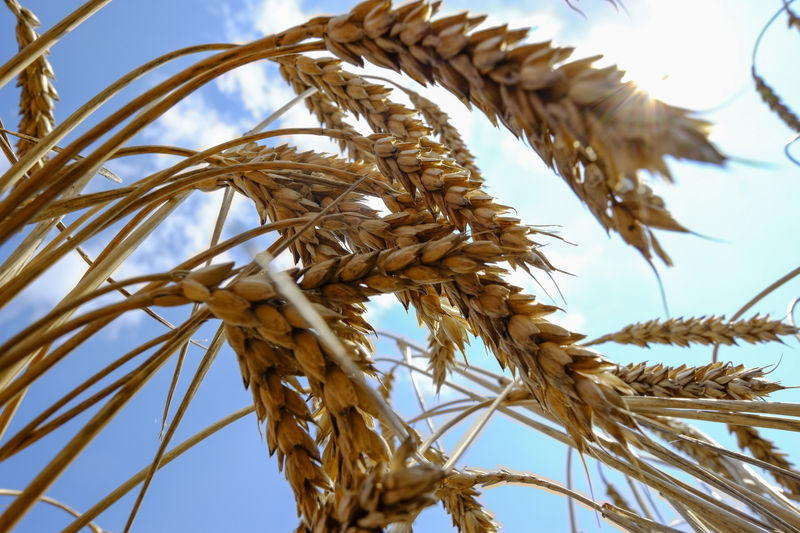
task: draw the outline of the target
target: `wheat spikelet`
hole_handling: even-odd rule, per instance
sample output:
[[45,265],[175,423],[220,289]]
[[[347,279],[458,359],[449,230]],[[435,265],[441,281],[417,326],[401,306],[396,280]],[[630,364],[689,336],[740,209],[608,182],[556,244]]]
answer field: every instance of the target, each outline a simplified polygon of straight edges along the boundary
[[[58,94],[52,82],[55,78],[52,68],[46,57],[48,52],[44,52],[18,75],[17,85],[21,87],[20,106],[20,113],[21,117],[18,129],[20,133],[37,138],[41,138],[51,131],[55,122],[54,115],[54,101],[58,99]],[[6,0],[6,4],[17,18],[16,35],[17,42],[20,50],[35,40],[39,36],[35,30],[40,24],[36,16],[29,10],[21,6],[17,0]],[[17,143],[17,153],[20,157],[29,150],[34,143],[21,137]]]
[[[320,124],[332,129],[337,129],[349,134],[348,137],[339,140],[339,145],[342,150],[346,149],[350,158],[355,161],[370,161],[373,157],[371,153],[351,140],[360,136],[353,126],[346,122],[344,113],[325,95],[316,91],[305,99],[306,106],[312,114],[316,117]],[[293,86],[295,90],[299,94],[303,92],[302,84],[298,83],[298,80],[287,79]]]
[[614,373],[638,394],[646,396],[747,400],[756,399],[785,388],[778,384],[764,379],[765,374],[762,368],[747,368],[743,365],[735,366],[729,363],[717,362],[698,367],[689,367],[685,365],[672,367],[656,364],[649,366],[645,363],[632,364],[617,367]]
[[440,213],[460,230],[465,231],[468,227],[476,239],[492,241],[503,246],[519,250],[520,254],[511,261],[511,265],[526,268],[530,266],[547,271],[554,269],[529,236],[534,230],[521,224],[519,219],[506,216],[508,208],[494,202],[493,198],[480,188],[480,182],[471,181],[468,174],[453,161],[445,158],[449,152],[444,146],[424,138],[417,141],[401,141],[390,135],[372,135],[375,142],[378,169],[413,195],[420,193],[431,213]]
[[233,347],[242,369],[246,387],[251,389],[259,421],[267,420],[267,441],[270,454],[277,452],[279,469],[284,470],[287,479],[294,492],[299,511],[306,517],[313,516],[322,498],[321,489],[330,489],[330,480],[320,466],[321,456],[308,430],[308,424],[314,420],[305,402],[295,388],[288,385],[292,373],[297,373],[296,363],[257,337],[247,337],[241,329],[226,325],[226,334],[229,344]]
[[329,97],[338,106],[364,118],[375,133],[389,133],[403,139],[416,139],[428,134],[431,130],[416,118],[417,112],[387,98],[391,90],[385,86],[370,82],[361,77],[344,71],[341,67],[341,61],[330,58],[314,59],[299,55],[283,57],[277,60],[282,75],[292,85],[296,92],[312,87]]
[[444,480],[436,492],[436,496],[442,503],[445,509],[451,516],[453,525],[457,527],[460,533],[491,533],[499,530],[499,526],[494,517],[477,499],[480,494],[471,480],[464,477],[451,475]]
[[612,502],[615,506],[630,512],[633,512],[631,506],[627,501],[611,482],[605,481],[606,491],[606,495],[610,498]]
[[647,347],[651,344],[669,344],[687,347],[691,344],[711,345],[715,344],[735,345],[737,340],[743,340],[749,343],[780,341],[779,336],[791,335],[797,332],[797,329],[778,320],[772,320],[767,316],[756,315],[748,319],[726,321],[724,316],[675,318],[664,321],[656,319],[643,323],[637,323],[629,325],[617,332],[605,335],[583,344],[587,346],[610,342],[615,342],[619,344],[634,344],[641,347]]
[[[188,300],[207,303],[225,323],[226,337],[237,356],[245,386],[251,389],[259,421],[267,420],[267,444],[271,455],[277,451],[278,462],[295,494],[299,512],[310,520],[322,502],[321,489],[330,488],[330,481],[320,465],[321,457],[308,428],[308,423],[313,421],[307,405],[298,392],[298,384],[291,387],[287,385],[300,371],[297,361],[284,351],[268,342],[257,332],[242,327],[243,323],[257,324],[256,316],[269,315],[275,323],[281,315],[251,311],[249,301],[236,292],[213,288],[228,272],[214,266],[191,274],[179,284],[182,296]],[[246,279],[238,283],[238,292],[253,298],[268,298],[277,295],[268,284]]]
[[304,289],[312,290],[323,298],[336,302],[359,303],[374,295],[400,290],[415,289],[442,282],[457,276],[474,275],[482,271],[497,270],[490,263],[501,261],[513,253],[493,244],[480,242],[467,242],[464,236],[454,234],[425,243],[374,252],[347,255],[322,261],[303,271],[298,285]]
[[434,102],[416,92],[406,88],[401,88],[409,97],[414,106],[424,117],[427,123],[439,138],[441,143],[449,149],[452,156],[460,166],[469,171],[471,180],[478,181],[483,181],[480,171],[475,164],[473,156],[463,141],[458,131],[450,122],[449,116]]
[[[779,451],[773,442],[761,436],[757,430],[750,427],[734,425],[728,425],[729,432],[736,436],[738,446],[743,450],[749,450],[755,458],[785,469],[795,471],[793,464],[786,459],[786,454]],[[800,483],[795,479],[785,476],[778,472],[769,471],[776,481],[782,485],[788,492],[795,496],[800,496]]]
[[[553,268],[528,237],[532,230],[520,224],[520,220],[505,216],[506,207],[495,204],[489,195],[480,190],[480,182],[474,180],[455,163],[447,160],[448,150],[442,146],[422,138],[427,131],[414,117],[414,111],[387,100],[383,86],[367,83],[362,79],[341,70],[338,60],[311,60],[297,55],[279,60],[285,78],[292,80],[297,91],[314,87],[335,99],[339,105],[365,117],[374,130],[405,136],[404,142],[391,135],[373,135],[375,153],[378,159],[378,166],[384,174],[411,194],[411,201],[418,191],[431,213],[441,212],[462,231],[469,227],[476,238],[492,240],[503,245],[530,251],[520,256],[508,255],[509,263],[527,268],[528,264],[548,271]],[[425,323],[434,334],[442,329],[438,313],[423,312],[425,302],[415,301],[414,296],[400,295],[401,299],[415,304],[420,320]],[[420,209],[406,198],[384,194],[383,199],[389,209],[398,214],[412,207],[416,212]],[[434,361],[434,367],[443,371],[454,352],[454,347],[445,342],[436,345],[446,349],[432,353],[444,356]]]
[[[595,353],[569,344],[581,338],[546,321],[541,317],[552,311],[551,307],[538,304],[492,274],[475,275],[487,269],[486,261],[503,261],[503,250],[495,244],[486,242],[463,242],[463,237],[453,235],[421,245],[328,259],[302,271],[298,285],[310,293],[312,300],[316,297],[336,306],[359,304],[372,295],[452,280],[444,288],[450,300],[456,302],[476,332],[483,337],[503,364],[511,363],[520,370],[537,398],[568,426],[577,438],[592,438],[592,414],[610,432],[620,434],[615,428],[620,421],[630,423],[614,406],[619,404],[614,395],[618,394],[609,382],[624,388],[624,383],[608,373],[609,365]],[[258,327],[257,314],[245,300],[235,307],[231,303],[235,298],[226,297],[224,306],[209,305],[215,315],[238,326]],[[269,341],[296,351],[298,342],[288,336],[291,329],[283,319],[282,331],[276,333],[263,324],[257,331]],[[317,358],[317,365],[302,369],[307,376],[326,381],[331,377],[323,374],[323,363]],[[350,326],[345,339],[355,334],[354,340],[364,344],[361,334]],[[380,453],[381,449],[362,442],[358,449]],[[262,313],[271,306],[259,304]],[[326,398],[326,404],[337,400]],[[344,377],[339,370],[334,376]]]
[[[392,216],[376,219],[372,210],[358,204],[357,197],[340,202],[339,207],[346,206],[349,211],[341,213],[345,216],[333,227],[352,248],[359,250],[381,250],[395,243],[408,246],[422,242],[450,231],[446,225],[433,224],[431,218],[412,216],[408,209],[424,211],[424,207],[413,208],[405,202],[407,206],[400,216]],[[234,180],[239,189],[245,189],[250,197],[264,209],[262,217],[275,220],[290,217],[298,217],[310,210],[325,204],[324,190],[313,190],[296,183],[291,186],[291,195],[285,190],[286,186],[260,176],[257,182],[245,182]],[[417,307],[419,316],[438,337],[437,346],[443,347],[433,355],[450,355],[446,358],[432,357],[432,363],[437,369],[437,378],[442,381],[455,350],[454,343],[463,351],[466,340],[466,332],[459,328],[466,325],[458,316],[445,313],[437,295],[427,288],[423,291],[400,296]],[[294,246],[305,246],[305,250],[299,254],[306,263],[341,256],[343,251],[339,246],[334,250],[336,236],[322,227],[311,233],[303,233]],[[262,150],[258,157],[263,158],[271,156],[291,160],[301,160],[343,166],[333,158],[308,157],[280,147],[274,151]],[[386,192],[392,196],[392,205],[405,201],[395,194]],[[319,253],[319,244],[324,244],[329,252],[324,255]],[[308,246],[307,241],[314,241],[315,247]],[[360,219],[347,219],[360,214]],[[288,229],[286,235],[292,235],[292,230]],[[461,261],[471,261],[467,257]]]
[[385,472],[376,468],[360,478],[353,486],[337,490],[334,500],[327,502],[314,518],[311,525],[307,527],[301,526],[295,531],[313,533],[353,532],[374,533],[382,532],[392,523],[411,521],[419,511],[435,502],[433,492],[437,484],[445,475],[443,471],[437,467],[429,465],[416,465]]
[[439,391],[447,377],[448,373],[455,364],[456,350],[465,356],[465,349],[469,341],[467,335],[470,326],[456,311],[449,306],[441,304],[441,298],[434,294],[435,302],[438,306],[439,321],[435,329],[431,329],[428,339],[428,352],[430,356],[429,369],[433,375],[433,381]]
[[767,105],[789,128],[800,134],[800,118],[787,106],[783,102],[778,94],[766,83],[762,77],[758,75],[754,66],[751,70],[751,75],[755,83],[756,89],[761,98]]
[[[343,186],[326,186],[322,184],[306,183],[298,179],[282,178],[279,174],[251,171],[231,176],[230,184],[253,202],[262,220],[280,221],[319,212],[343,192]],[[343,240],[339,235],[338,229],[354,225],[358,227],[363,221],[373,218],[377,215],[376,211],[364,205],[362,194],[354,192],[341,200],[333,212],[341,214],[337,221],[322,222],[310,231],[297,235],[295,229],[290,227],[280,231],[286,239],[296,237],[291,247],[295,260],[307,264],[348,253]],[[357,163],[348,163],[333,157],[323,157],[311,152],[300,153],[287,146],[263,149],[254,145],[237,153],[236,157],[242,160],[299,162],[356,174],[369,174],[369,166]],[[373,178],[379,178],[380,174],[374,173]]]

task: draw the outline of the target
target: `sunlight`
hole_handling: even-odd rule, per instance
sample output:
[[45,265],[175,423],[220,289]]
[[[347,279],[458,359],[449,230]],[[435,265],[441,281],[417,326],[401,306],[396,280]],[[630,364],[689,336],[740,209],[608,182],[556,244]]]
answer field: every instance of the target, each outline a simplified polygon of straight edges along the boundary
[[618,22],[592,30],[582,50],[603,51],[607,64],[614,63],[627,72],[625,80],[635,82],[637,86],[651,95],[674,105],[703,110],[720,105],[734,95],[746,81],[748,49],[739,31],[732,31],[729,23],[724,26],[708,23],[725,14],[725,5],[718,1],[698,3],[685,0],[677,0],[672,2],[647,5],[630,5],[631,17],[619,17]]

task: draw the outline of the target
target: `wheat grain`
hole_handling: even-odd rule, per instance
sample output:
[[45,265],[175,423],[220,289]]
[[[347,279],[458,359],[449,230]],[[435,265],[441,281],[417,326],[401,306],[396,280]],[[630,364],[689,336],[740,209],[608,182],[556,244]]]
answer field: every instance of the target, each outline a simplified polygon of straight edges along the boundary
[[[526,237],[535,232],[532,228],[521,225],[519,220],[505,215],[510,208],[496,204],[491,196],[481,190],[481,181],[471,179],[469,174],[454,161],[448,160],[449,149],[422,137],[430,131],[415,118],[416,112],[386,98],[387,89],[342,70],[339,61],[326,59],[314,60],[300,56],[290,56],[279,60],[283,76],[304,88],[313,87],[332,98],[341,106],[358,115],[362,115],[378,135],[371,136],[379,167],[384,175],[401,186],[414,197],[417,192],[422,193],[427,207],[434,215],[439,211],[462,231],[469,225],[478,239],[491,239],[506,245],[516,245],[522,248],[535,249],[535,244]],[[554,269],[541,253],[534,250],[536,257],[531,258],[531,265],[548,270]],[[401,209],[401,205],[386,203],[389,209],[396,212]]]
[[442,305],[442,300],[434,291],[429,291],[428,300],[433,300],[438,307],[432,311],[426,310],[427,314],[439,316],[439,322],[434,325],[435,329],[429,324],[430,332],[428,341],[429,369],[433,376],[433,381],[439,391],[449,373],[455,364],[457,350],[466,358],[466,345],[470,343],[467,334],[469,330],[469,324],[457,311],[446,304]]
[[[342,150],[346,150],[351,159],[355,161],[370,161],[373,157],[370,151],[365,150],[351,139],[361,137],[353,126],[345,121],[345,114],[324,94],[316,92],[305,98],[306,106],[319,122],[328,128],[341,130],[349,135],[339,141],[339,145]],[[299,95],[308,89],[298,78],[285,78]]]
[[[301,398],[295,392],[293,397],[282,383],[282,376],[304,375],[308,378],[312,393],[326,410],[317,412],[318,443],[328,441],[329,447],[323,452],[322,461],[329,476],[335,481],[355,477],[364,456],[377,463],[388,459],[388,447],[371,427],[370,417],[377,414],[371,402],[340,368],[335,364],[306,321],[289,305],[276,300],[277,293],[271,284],[260,278],[251,277],[233,282],[229,288],[212,290],[192,277],[179,283],[184,298],[206,303],[214,314],[225,322],[228,334],[236,339],[232,344],[239,355],[243,378],[250,384],[255,378],[259,386],[253,388],[258,415],[268,421],[267,437],[272,453],[277,445],[282,451],[302,449],[307,451],[312,446],[310,437],[304,432],[293,441],[282,442],[283,432],[289,437],[298,431],[276,425],[276,415],[286,409],[281,402],[292,396],[295,402]],[[363,334],[369,326],[359,316],[359,311],[340,300],[332,299],[328,306],[317,304],[318,309],[331,320],[331,326],[359,363],[363,372],[374,374],[368,359],[364,358],[365,347],[372,346]],[[301,476],[289,482],[297,489],[305,474],[313,481],[318,479],[307,473],[287,471],[287,476],[294,474]],[[291,412],[297,417],[308,413],[299,407]],[[270,375],[268,369],[275,369],[278,375]]]

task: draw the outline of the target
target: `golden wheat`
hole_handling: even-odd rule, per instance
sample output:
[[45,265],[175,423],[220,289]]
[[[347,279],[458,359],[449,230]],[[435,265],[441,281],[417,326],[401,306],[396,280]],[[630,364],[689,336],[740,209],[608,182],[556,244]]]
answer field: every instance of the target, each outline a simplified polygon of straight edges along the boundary
[[[55,122],[54,114],[54,101],[58,99],[58,95],[52,82],[55,77],[51,66],[46,57],[47,51],[43,53],[19,74],[17,84],[21,89],[20,103],[21,117],[18,129],[21,134],[41,138],[51,131]],[[38,35],[34,29],[41,25],[35,15],[29,10],[23,7],[15,0],[7,0],[6,4],[17,18],[16,37],[20,51],[36,39]],[[17,144],[17,155],[23,155],[33,146],[33,142],[24,138],[20,138]]]
[[[509,269],[555,273],[538,240],[555,235],[525,224],[488,192],[487,181],[446,112],[423,94],[399,83],[346,71],[341,61],[387,67],[423,84],[437,83],[529,143],[549,167],[556,170],[607,231],[612,229],[650,261],[654,255],[671,264],[652,230],[687,232],[641,175],[644,170],[671,179],[665,156],[719,164],[726,160],[707,138],[707,124],[687,112],[644,95],[614,67],[594,68],[595,57],[569,62],[572,49],[524,41],[527,31],[478,27],[486,17],[464,14],[436,17],[440,2],[416,1],[396,7],[386,0],[367,0],[340,17],[318,17],[281,33],[240,45],[203,45],[172,52],[131,72],[57,126],[53,117],[53,72],[45,57],[58,32],[37,38],[37,18],[15,0],[5,0],[17,20],[18,55],[0,68],[2,81],[19,74],[21,119],[17,155],[2,145],[13,167],[0,178],[0,241],[6,246],[19,230],[24,235],[0,268],[0,306],[12,302],[68,254],[78,253],[90,267],[79,283],[53,308],[9,336],[0,347],[0,437],[10,425],[27,389],[123,314],[142,309],[171,329],[118,357],[18,428],[0,447],[3,462],[83,415],[91,416],[0,515],[0,530],[14,527],[100,432],[171,358],[178,359],[164,410],[163,438],[153,461],[65,528],[75,532],[141,483],[125,529],[129,529],[156,471],[206,436],[252,410],[265,429],[267,447],[295,496],[301,533],[409,531],[421,510],[439,501],[460,532],[499,531],[500,523],[481,503],[479,489],[511,482],[563,494],[621,528],[634,531],[675,531],[653,518],[632,484],[641,514],[604,478],[611,504],[599,504],[577,491],[527,472],[455,469],[496,411],[655,490],[689,526],[700,531],[800,531],[800,516],[786,495],[797,496],[799,475],[774,445],[745,424],[797,431],[798,404],[756,401],[786,387],[767,379],[764,369],[717,362],[705,366],[618,365],[586,347],[608,342],[641,346],[778,342],[798,329],[765,316],[729,321],[717,316],[636,323],[592,341],[552,322],[557,309],[509,282]],[[138,133],[191,93],[224,73],[259,60],[271,60],[322,127],[259,130],[200,151],[164,146],[126,146]],[[221,189],[225,192],[208,247],[166,271],[124,279],[110,277],[189,197]],[[166,448],[224,340],[232,349],[253,404],[170,450]],[[399,340],[403,355],[382,371],[370,334],[376,333],[365,308],[372,298],[393,293],[427,331],[427,348]],[[58,144],[98,106],[143,74],[172,59],[200,52],[213,53],[148,89],[62,148]],[[178,162],[114,190],[82,193],[92,177],[110,159],[152,154],[172,155]],[[168,427],[167,416],[188,345],[208,320],[219,325]],[[262,224],[219,242],[235,192],[248,200]],[[423,414],[404,419],[391,404],[399,370],[408,368]],[[683,418],[728,423],[748,456],[718,446]],[[265,233],[274,239],[267,250],[242,267],[212,261]],[[284,135],[320,135],[340,144],[342,155],[320,154],[273,141]],[[470,366],[466,348],[474,335],[513,377]],[[462,396],[427,409],[416,375],[428,375],[438,392],[450,387]],[[753,69],[757,89],[768,106],[796,130],[798,120]],[[441,448],[442,437],[472,413],[481,412],[450,454]],[[150,308],[192,306],[187,319],[174,326]],[[101,4],[94,0],[65,19],[64,28],[85,19]],[[281,272],[270,260],[287,249],[294,266]],[[781,488],[752,473],[746,463],[770,470]],[[410,106],[392,100],[392,90],[377,79],[396,85],[408,98]],[[106,384],[113,371],[134,360],[127,374]],[[363,118],[371,133],[361,134],[351,119]],[[713,496],[692,486],[686,479],[711,487]],[[83,247],[103,242],[94,259]],[[339,59],[305,55],[328,50]],[[430,435],[412,425],[425,419]],[[657,434],[679,453],[653,440]]]
[[790,325],[777,320],[772,320],[767,316],[756,315],[747,320],[726,321],[724,317],[673,318],[663,321],[656,319],[643,323],[630,324],[618,332],[605,335],[583,344],[587,346],[611,342],[622,344],[634,344],[645,348],[652,344],[671,344],[685,347],[693,343],[705,345],[715,344],[734,345],[738,339],[751,343],[778,341],[780,336],[785,336],[797,333],[797,329]]
[[659,364],[649,365],[643,363],[621,366],[616,369],[615,374],[638,394],[649,396],[747,400],[756,399],[784,388],[780,385],[765,379],[763,369],[717,362],[699,367],[689,367],[685,365],[670,367]]

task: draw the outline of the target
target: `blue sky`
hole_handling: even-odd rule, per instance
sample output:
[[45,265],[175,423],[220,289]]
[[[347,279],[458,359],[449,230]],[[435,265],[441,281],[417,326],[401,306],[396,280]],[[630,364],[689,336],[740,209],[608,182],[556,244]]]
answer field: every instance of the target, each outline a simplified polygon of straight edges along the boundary
[[[756,35],[781,2],[712,1],[626,2],[627,12],[615,10],[609,2],[583,0],[584,18],[561,2],[445,1],[445,11],[466,10],[491,13],[491,21],[534,26],[530,38],[577,46],[576,57],[601,53],[630,72],[630,77],[670,103],[701,110],[716,125],[711,136],[724,152],[737,158],[724,169],[670,162],[678,186],[653,181],[678,221],[708,238],[664,233],[659,236],[677,266],[660,269],[672,315],[732,314],[757,291],[799,264],[800,172],[782,153],[791,132],[760,102],[749,80],[750,54]],[[544,249],[553,263],[575,275],[555,278],[568,303],[556,320],[591,337],[663,314],[658,288],[651,270],[635,251],[604,232],[564,183],[540,162],[532,150],[440,90],[415,87],[448,111],[476,156],[490,191],[503,203],[515,207],[526,224],[558,224],[564,237],[576,246],[554,241]],[[207,1],[115,0],[57,44],[50,55],[61,99],[56,108],[57,121],[65,118],[84,101],[130,69],[162,53],[188,45],[253,38],[321,12],[344,12],[350,3],[287,0]],[[202,444],[159,472],[139,513],[133,531],[291,531],[297,522],[292,497],[256,428],[255,417],[247,417]],[[170,143],[191,147],[208,146],[247,130],[292,96],[273,68],[258,64],[224,77],[188,98],[140,136],[140,143]],[[47,494],[83,511],[150,461],[158,445],[161,412],[173,364],[160,373],[49,490]],[[66,391],[91,368],[98,368],[143,336],[161,333],[160,327],[141,313],[122,319],[36,385],[23,403],[10,434]],[[499,416],[459,464],[491,469],[504,465],[563,480],[565,450]],[[206,244],[220,196],[193,198],[123,269],[120,277],[169,267]],[[509,531],[568,530],[565,499],[531,488],[512,487],[487,490],[483,500]],[[177,442],[251,401],[243,389],[232,353],[226,350],[219,356],[173,441]],[[793,108],[800,108],[798,69],[791,68],[798,37],[780,21],[766,33],[756,67]],[[83,269],[78,257],[67,259],[49,276],[0,313],[0,340],[54,304]],[[21,488],[78,428],[79,419],[0,466],[0,488]],[[721,349],[721,359],[757,366],[781,363],[771,377],[794,386],[800,373],[796,340],[787,344]],[[700,364],[710,361],[710,349],[631,349],[606,345],[601,350],[613,360]],[[424,333],[391,298],[379,298],[369,309],[378,326],[424,342]],[[39,504],[17,529],[24,532],[57,530],[68,523],[64,513]],[[80,4],[75,1],[25,1],[47,28]],[[164,159],[138,158],[108,165],[128,183],[166,163]],[[188,63],[184,60],[142,79],[100,111],[101,116]],[[800,293],[797,280],[764,300],[753,310],[784,317],[787,303]],[[121,531],[135,495],[134,491],[95,521],[107,530]],[[8,128],[17,125],[17,89],[10,84],[0,90],[0,116]],[[0,10],[0,55],[6,59],[15,51],[12,16]],[[224,235],[231,235],[257,222],[251,207],[240,200]],[[418,531],[446,530],[450,519],[438,507],[423,514]],[[313,123],[301,105],[283,117],[282,124],[309,125]],[[202,352],[192,347],[178,395],[182,393]],[[470,350],[470,360],[495,368],[477,341]],[[416,410],[410,395],[395,398],[400,411],[411,416]],[[797,437],[771,434],[785,450],[800,447]],[[579,513],[581,531],[598,529],[592,513]],[[546,300],[534,282],[516,274],[513,279]],[[575,487],[588,492],[580,464],[575,464]],[[467,426],[465,422],[443,441],[449,450]],[[290,139],[316,149],[334,150],[311,139]],[[379,342],[378,355],[396,356],[390,343]],[[723,427],[706,427],[717,439],[729,443]],[[797,401],[796,390],[775,394],[775,400]],[[411,390],[407,377],[400,376],[398,387]],[[602,488],[595,474],[594,493],[601,499]],[[169,310],[175,321],[188,311]],[[94,255],[101,249],[97,242],[86,247]],[[242,263],[248,257],[235,253],[230,258]],[[199,338],[210,339],[214,331],[207,328]],[[542,280],[549,293],[557,294],[553,286]],[[92,188],[112,187],[99,181]]]

